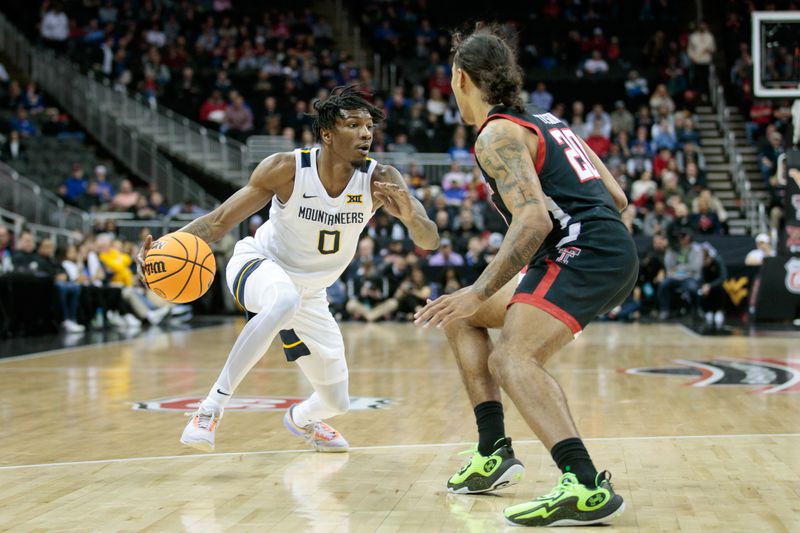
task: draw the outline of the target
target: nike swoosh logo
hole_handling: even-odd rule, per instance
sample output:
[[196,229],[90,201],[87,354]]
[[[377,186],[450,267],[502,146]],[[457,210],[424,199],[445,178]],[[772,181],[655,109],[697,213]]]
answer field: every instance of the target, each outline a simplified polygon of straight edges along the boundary
[[230,395],[229,393],[225,393],[218,388],[216,392],[219,394],[227,396],[231,396]]
[[309,196],[305,194],[307,193],[303,193],[303,198],[308,199],[312,198],[316,198],[319,197],[315,195],[313,196]]

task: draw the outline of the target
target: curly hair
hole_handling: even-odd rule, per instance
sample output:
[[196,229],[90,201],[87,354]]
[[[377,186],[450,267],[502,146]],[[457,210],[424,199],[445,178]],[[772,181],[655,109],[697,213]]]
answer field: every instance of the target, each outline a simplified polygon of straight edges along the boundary
[[520,95],[523,83],[523,73],[517,62],[516,43],[513,35],[506,35],[498,24],[478,24],[474,31],[470,33],[456,31],[451,34],[453,61],[454,65],[464,70],[482,93],[484,101],[491,104],[501,104],[520,112],[526,111]]
[[339,86],[333,89],[328,97],[324,99],[315,99],[312,104],[315,114],[310,114],[314,119],[312,126],[312,131],[317,141],[321,140],[321,130],[334,128],[337,117],[342,119],[341,110],[348,110],[365,109],[376,124],[382,122],[385,118],[383,111],[373,105],[365,98],[366,94],[360,90],[358,84],[353,84],[346,86]]

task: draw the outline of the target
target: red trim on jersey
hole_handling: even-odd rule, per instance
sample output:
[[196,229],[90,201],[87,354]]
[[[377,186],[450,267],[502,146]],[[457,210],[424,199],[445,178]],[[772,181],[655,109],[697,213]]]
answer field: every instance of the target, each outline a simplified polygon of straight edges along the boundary
[[489,115],[479,129],[478,134],[479,135],[488,123],[492,120],[499,118],[503,118],[534,131],[538,138],[537,154],[535,164],[535,169],[538,175],[540,174],[544,164],[546,155],[546,144],[545,139],[539,127],[535,124],[511,115],[500,113],[497,114]]
[[526,303],[542,310],[561,321],[576,335],[582,331],[582,328],[577,320],[571,315],[553,303],[545,299],[546,294],[555,281],[561,270],[560,266],[549,259],[546,259],[548,268],[544,276],[532,294],[520,293],[515,294],[510,301],[507,307],[509,307],[515,303]]

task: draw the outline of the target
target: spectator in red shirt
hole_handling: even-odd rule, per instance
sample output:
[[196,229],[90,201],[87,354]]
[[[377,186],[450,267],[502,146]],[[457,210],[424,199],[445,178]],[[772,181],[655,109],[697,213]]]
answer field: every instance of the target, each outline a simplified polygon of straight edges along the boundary
[[674,157],[669,149],[670,148],[662,147],[658,152],[654,159],[653,164],[653,172],[656,178],[660,180],[662,172],[666,168],[667,168],[669,161]]
[[756,136],[761,137],[764,133],[766,126],[771,122],[773,114],[773,108],[771,100],[756,100],[749,112],[750,120],[746,125],[746,132],[748,143],[755,144]]
[[605,159],[608,155],[610,151],[611,143],[609,139],[603,134],[603,123],[601,119],[595,119],[591,133],[586,139],[586,143],[601,159]]
[[200,120],[204,123],[213,123],[216,128],[223,120],[225,116],[226,104],[222,97],[222,93],[218,90],[214,90],[211,95],[210,98],[203,103],[200,110]]
[[444,66],[437,66],[434,73],[429,80],[428,86],[430,91],[434,89],[439,89],[443,96],[447,97],[452,94],[452,89],[450,83],[450,79],[447,74],[446,70]]

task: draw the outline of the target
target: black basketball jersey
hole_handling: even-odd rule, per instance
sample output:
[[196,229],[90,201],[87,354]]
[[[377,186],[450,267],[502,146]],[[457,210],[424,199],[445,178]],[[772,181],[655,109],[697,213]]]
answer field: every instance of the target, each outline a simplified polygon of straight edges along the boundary
[[[567,231],[577,234],[580,230],[579,222],[600,219],[621,220],[612,197],[603,182],[599,172],[592,163],[577,135],[561,120],[549,112],[534,108],[533,114],[520,113],[503,106],[496,106],[491,110],[479,132],[492,120],[507,119],[534,132],[538,138],[538,151],[534,163],[553,223],[553,232],[548,240]],[[492,200],[510,225],[511,214],[498,192],[494,178],[480,167],[492,190]]]

